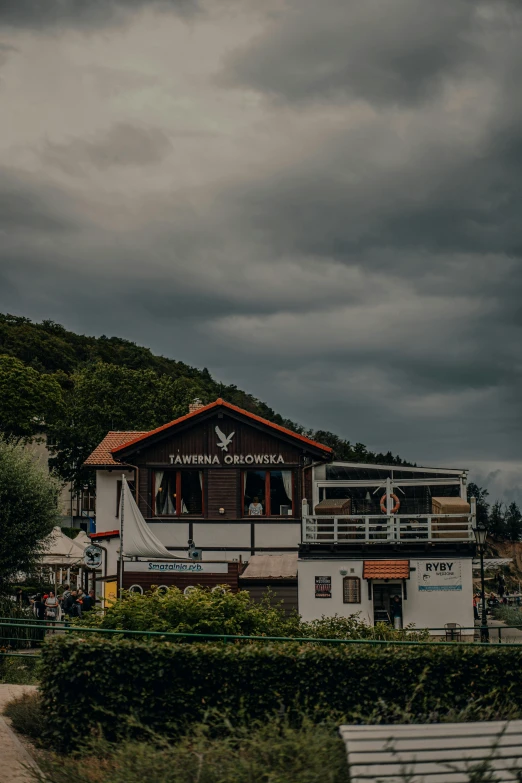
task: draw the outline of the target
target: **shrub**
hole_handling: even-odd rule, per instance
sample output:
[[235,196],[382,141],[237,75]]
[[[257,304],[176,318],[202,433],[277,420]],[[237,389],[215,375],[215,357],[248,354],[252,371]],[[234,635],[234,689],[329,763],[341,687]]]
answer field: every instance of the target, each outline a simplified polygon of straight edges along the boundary
[[108,740],[143,736],[142,726],[153,732],[175,734],[202,720],[207,710],[216,709],[231,715],[245,714],[250,720],[262,720],[283,708],[291,714],[304,713],[319,721],[326,717],[342,720],[366,720],[379,708],[384,712],[407,710],[413,715],[424,716],[463,709],[479,698],[485,710],[493,706],[500,696],[515,709],[522,707],[522,668],[519,664],[520,651],[515,647],[489,648],[464,645],[376,646],[365,644],[332,645],[288,643],[198,643],[187,645],[166,642],[154,643],[122,639],[109,641],[90,638],[56,637],[45,645],[42,656],[41,689],[51,743],[65,748],[99,725]]
[[316,726],[307,721],[298,731],[283,720],[274,719],[262,725],[246,725],[225,730],[223,736],[209,737],[208,725],[194,726],[190,737],[181,738],[175,745],[159,740],[149,743],[126,742],[110,749],[97,741],[90,750],[91,755],[80,759],[59,757],[40,761],[47,783],[110,783],[140,783],[144,780],[151,780],[157,783],[262,783],[342,783],[346,781],[347,768],[344,747],[332,726]]
[[426,638],[429,632],[396,631],[390,626],[380,622],[375,628],[363,622],[358,615],[347,617],[333,616],[309,622],[302,621],[297,612],[286,618],[281,603],[274,603],[272,595],[268,591],[261,602],[254,602],[247,591],[241,591],[235,594],[226,589],[214,592],[204,588],[196,588],[186,596],[179,588],[174,587],[164,592],[153,590],[144,595],[125,592],[121,600],[109,607],[104,614],[100,612],[90,612],[77,621],[77,625],[99,628],[205,634],[214,634],[345,639],[351,638],[399,639],[406,638]]
[[27,693],[9,702],[4,709],[4,714],[11,719],[13,728],[20,733],[38,742],[43,736],[45,725],[45,719],[41,704],[41,697],[36,693],[27,694]]

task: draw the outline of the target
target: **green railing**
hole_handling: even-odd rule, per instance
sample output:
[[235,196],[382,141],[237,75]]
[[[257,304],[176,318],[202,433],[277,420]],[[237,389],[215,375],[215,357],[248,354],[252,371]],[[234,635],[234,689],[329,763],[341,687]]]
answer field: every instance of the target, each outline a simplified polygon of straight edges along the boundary
[[[71,625],[66,621],[39,621],[24,619],[14,622],[7,618],[0,618],[0,639],[6,642],[12,640],[16,642],[20,641],[19,629],[26,631],[37,629],[42,636],[37,639],[26,639],[27,644],[32,653],[17,653],[4,649],[0,655],[15,655],[27,657],[32,654],[36,654],[46,636],[58,633],[72,633],[93,634],[126,637],[140,637],[158,641],[181,640],[205,640],[229,642],[292,642],[336,645],[343,644],[354,644],[419,646],[434,644],[453,645],[459,641],[456,635],[468,631],[481,635],[485,629],[479,626],[464,627],[457,629],[436,628],[414,629],[411,633],[417,633],[425,630],[446,637],[443,641],[434,639],[421,641],[408,639],[408,631],[404,630],[405,639],[327,639],[303,637],[266,636],[259,635],[252,636],[233,634],[219,634],[153,631],[122,629],[109,629]],[[521,647],[520,643],[502,642],[502,632],[507,633],[514,629],[522,629],[522,626],[488,627],[490,639],[493,632],[498,632],[498,640],[505,646]],[[4,629],[10,633],[13,628],[13,636],[3,636]],[[465,643],[484,645],[483,641]]]

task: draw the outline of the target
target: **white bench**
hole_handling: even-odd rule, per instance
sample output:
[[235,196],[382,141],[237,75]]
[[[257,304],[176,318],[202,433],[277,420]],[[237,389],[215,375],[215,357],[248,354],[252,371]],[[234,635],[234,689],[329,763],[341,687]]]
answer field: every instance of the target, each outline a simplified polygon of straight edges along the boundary
[[[486,722],[396,725],[344,725],[339,727],[339,732],[346,746],[351,783],[469,783],[474,780],[513,783],[522,781],[522,720]],[[471,777],[466,773],[481,764],[485,766],[488,759],[492,777],[476,775]]]

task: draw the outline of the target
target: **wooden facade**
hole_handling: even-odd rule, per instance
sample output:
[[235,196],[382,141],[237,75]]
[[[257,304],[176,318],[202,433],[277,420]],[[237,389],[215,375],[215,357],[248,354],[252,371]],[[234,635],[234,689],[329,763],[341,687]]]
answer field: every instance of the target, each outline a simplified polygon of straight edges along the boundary
[[[261,552],[296,551],[300,538],[303,499],[311,496],[311,464],[332,459],[330,449],[219,400],[218,401],[164,427],[146,434],[114,451],[114,459],[123,465],[132,466],[135,470],[137,503],[145,519],[169,549],[179,551],[179,541],[195,540],[196,546],[213,558],[226,551],[225,559]],[[262,513],[253,517],[248,511],[254,496],[260,496]]]
[[145,573],[133,571],[133,562],[126,562],[124,567],[123,580],[123,588],[127,590],[138,584],[145,593],[154,586],[177,587],[182,590],[188,587],[196,586],[208,588],[212,588],[221,585],[227,585],[233,593],[238,592],[239,588],[238,578],[243,564],[239,562],[228,562],[228,573],[156,573]]

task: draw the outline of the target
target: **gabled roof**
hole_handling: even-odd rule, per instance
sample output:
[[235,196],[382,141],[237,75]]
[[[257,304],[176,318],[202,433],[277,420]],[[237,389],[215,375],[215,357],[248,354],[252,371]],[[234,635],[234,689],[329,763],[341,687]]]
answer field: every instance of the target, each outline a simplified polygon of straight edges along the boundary
[[117,458],[118,454],[153,436],[204,414],[217,408],[222,407],[251,419],[304,444],[320,450],[328,454],[333,453],[333,449],[263,418],[238,407],[219,398],[215,402],[211,403],[151,431],[146,433],[135,433],[136,437],[128,440],[128,442],[122,442],[111,449],[112,453]]
[[112,455],[112,450],[116,447],[146,433],[134,431],[110,431],[85,461],[84,466],[107,467],[121,465],[121,463],[115,461]]

